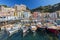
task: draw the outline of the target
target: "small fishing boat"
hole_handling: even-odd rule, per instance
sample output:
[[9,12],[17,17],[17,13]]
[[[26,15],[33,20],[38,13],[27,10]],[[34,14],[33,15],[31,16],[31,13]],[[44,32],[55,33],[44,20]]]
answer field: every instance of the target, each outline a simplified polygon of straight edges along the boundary
[[58,28],[54,23],[50,22],[48,23],[47,24],[47,30],[50,32],[55,34],[55,35],[59,34]]
[[[1,28],[1,30],[6,30],[6,31],[9,35],[10,36],[19,31],[17,30],[20,30],[21,26],[20,24],[16,25],[9,25],[11,24],[7,25]],[[5,28],[4,29],[4,27],[5,27]]]
[[36,26],[31,26],[31,31],[34,32],[38,29],[37,28]]
[[27,27],[23,27],[23,37],[27,35],[26,34],[28,33],[29,28]]

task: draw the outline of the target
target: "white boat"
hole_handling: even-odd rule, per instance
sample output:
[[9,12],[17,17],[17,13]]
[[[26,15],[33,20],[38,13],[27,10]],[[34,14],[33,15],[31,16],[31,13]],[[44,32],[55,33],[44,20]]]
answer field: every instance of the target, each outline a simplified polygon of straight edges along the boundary
[[24,33],[30,28],[23,28],[23,33]]
[[29,27],[24,27],[26,26],[22,27],[23,33],[23,38],[28,32]]
[[9,36],[13,35],[14,33],[18,32],[18,29],[14,29],[7,31],[10,33]]
[[[15,25],[17,26],[13,26],[11,29],[11,27],[7,27],[7,28],[2,27],[1,30],[5,30],[6,28],[6,30],[9,34],[9,36],[13,35],[14,33],[18,32],[19,29],[20,31],[21,26],[19,25]],[[12,26],[11,24],[10,26]],[[9,26],[9,25],[8,24],[8,26]]]

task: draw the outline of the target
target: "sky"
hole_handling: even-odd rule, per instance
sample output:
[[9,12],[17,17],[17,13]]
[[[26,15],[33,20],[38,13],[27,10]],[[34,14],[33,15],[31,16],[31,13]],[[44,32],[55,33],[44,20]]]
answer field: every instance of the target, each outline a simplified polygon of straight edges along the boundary
[[26,5],[29,9],[33,9],[38,7],[41,6],[54,5],[52,4],[60,3],[60,0],[0,0],[0,5],[6,5],[10,7],[12,7],[16,4],[20,4],[18,5],[22,4]]

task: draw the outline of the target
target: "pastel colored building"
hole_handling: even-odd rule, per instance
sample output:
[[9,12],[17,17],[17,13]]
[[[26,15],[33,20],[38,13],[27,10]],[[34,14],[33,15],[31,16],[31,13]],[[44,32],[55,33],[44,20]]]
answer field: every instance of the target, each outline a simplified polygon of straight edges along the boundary
[[15,14],[17,14],[15,16],[22,18],[24,18],[24,15],[26,17],[27,15],[27,18],[30,14],[30,11],[26,9],[26,5],[20,4],[22,5],[16,5],[14,6],[15,10]]
[[2,15],[6,14],[6,16],[14,16],[15,10],[14,8],[10,8],[2,6],[0,8],[1,8],[0,11],[1,12],[5,13]]
[[17,12],[18,11],[26,10],[26,5],[20,4],[22,5],[17,5],[17,4],[14,6]]

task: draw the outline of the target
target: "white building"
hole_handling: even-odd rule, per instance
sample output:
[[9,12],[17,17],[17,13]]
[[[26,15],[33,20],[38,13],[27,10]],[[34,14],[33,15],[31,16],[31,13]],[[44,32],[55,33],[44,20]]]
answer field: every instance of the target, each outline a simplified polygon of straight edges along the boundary
[[60,10],[58,11],[56,11],[58,17],[60,18]]
[[23,14],[24,18],[28,19],[26,18],[29,18],[31,16],[31,12],[27,10],[26,11],[25,10]]
[[14,8],[10,8],[2,6],[1,7],[1,8],[0,11],[1,9],[0,16],[3,16],[9,18],[15,16],[13,17],[20,18],[28,18],[30,15],[30,11],[26,9],[26,6],[22,4],[20,5],[15,5]]
[[50,12],[49,17],[53,20],[55,20],[57,17],[57,13],[55,12],[51,13]]

